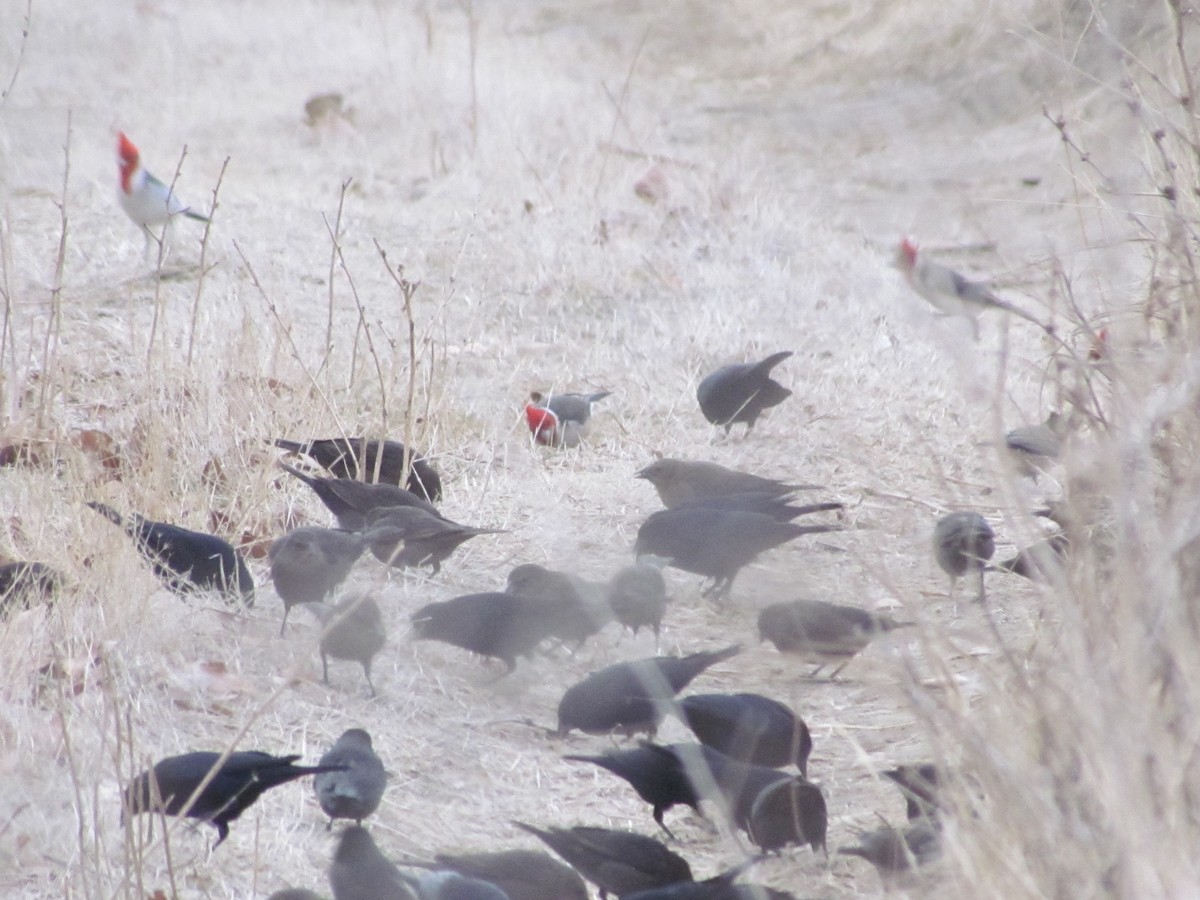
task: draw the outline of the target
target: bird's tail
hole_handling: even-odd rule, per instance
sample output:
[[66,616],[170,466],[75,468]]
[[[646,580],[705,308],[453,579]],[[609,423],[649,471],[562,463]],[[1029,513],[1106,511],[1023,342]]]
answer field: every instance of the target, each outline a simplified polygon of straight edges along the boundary
[[320,484],[319,480],[283,462],[277,463],[280,468],[296,477],[311,487],[315,489],[318,484]]
[[780,351],[769,356],[760,362],[756,367],[764,373],[768,373],[777,365],[787,358],[793,355],[793,351]]
[[116,525],[123,528],[125,527],[125,519],[115,509],[105,504],[94,501],[88,501],[86,505],[102,515]]
[[209,217],[188,208],[188,209],[183,210],[183,215],[189,218],[199,221],[207,223],[211,221]]
[[311,445],[310,442],[306,442],[283,439],[273,439],[274,446],[287,451],[295,453],[306,454]]

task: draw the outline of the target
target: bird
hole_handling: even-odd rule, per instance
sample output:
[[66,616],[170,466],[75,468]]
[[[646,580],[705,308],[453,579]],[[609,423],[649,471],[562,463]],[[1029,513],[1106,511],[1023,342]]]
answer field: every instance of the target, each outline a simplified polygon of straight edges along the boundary
[[711,424],[723,426],[727,435],[735,423],[745,423],[748,432],[753,429],[757,419],[765,410],[781,403],[793,393],[771,378],[771,370],[785,359],[793,355],[792,351],[783,351],[771,355],[760,362],[724,366],[706,376],[698,386],[697,397],[703,415]]
[[[141,163],[139,150],[122,131],[118,136],[118,199],[123,210],[143,233],[145,240],[144,257],[149,257],[152,238],[160,241],[164,247],[169,243],[168,234],[173,219],[180,215],[202,222],[210,222],[208,217],[192,209],[175,195],[169,186],[147,171]],[[154,236],[153,229],[162,226],[161,239]]]
[[349,531],[364,531],[368,525],[368,515],[372,510],[389,507],[410,506],[418,508],[436,517],[440,515],[432,503],[405,489],[392,484],[370,484],[354,480],[311,476],[280,461],[280,468],[307,484],[337,519],[340,527]]
[[669,509],[698,500],[731,495],[761,495],[773,497],[784,497],[798,491],[820,489],[818,485],[791,483],[730,469],[713,462],[663,458],[652,462],[637,472],[634,477],[649,481],[654,487],[665,507]]
[[895,257],[895,264],[915,291],[943,315],[965,317],[971,322],[975,339],[979,338],[978,316],[986,309],[999,309],[1016,315],[1046,329],[1036,318],[995,295],[986,285],[968,279],[959,273],[929,258],[921,252],[912,237],[904,237],[898,246]]
[[507,577],[506,592],[541,606],[547,612],[546,628],[547,636],[573,642],[576,649],[614,618],[612,608],[608,605],[603,586],[568,573],[548,569],[536,564],[522,564],[513,568]]
[[690,867],[686,860],[653,838],[630,832],[597,827],[577,826],[570,828],[540,828],[515,820],[514,825],[537,837],[598,888],[602,900],[610,894],[623,897],[630,893],[694,879]]
[[266,900],[326,900],[322,896],[308,889],[296,888],[287,888],[273,892]]
[[602,391],[585,394],[573,393],[566,393],[545,395],[537,391],[530,393],[530,401],[539,407],[550,410],[561,423],[576,423],[582,428],[590,420],[594,404],[611,395],[611,391]]
[[416,506],[385,506],[372,509],[367,515],[368,526],[364,535],[374,556],[382,562],[396,568],[429,566],[433,575],[440,572],[441,564],[459,547],[469,539],[484,534],[504,533],[505,529],[481,528],[463,525]]
[[369,733],[359,728],[352,728],[345,731],[319,761],[320,766],[344,766],[342,770],[325,772],[314,776],[314,790],[321,808],[330,819],[326,830],[331,829],[334,819],[353,819],[358,826],[379,807],[386,784],[386,775],[382,761],[375,753]]
[[[229,826],[267,790],[299,778],[341,768],[337,766],[297,766],[300,755],[275,756],[261,751],[239,751],[225,754],[209,751],[197,751],[163,759],[133,779],[123,791],[123,816],[155,812],[173,816],[184,816],[212,824],[217,829],[218,837],[214,849],[228,837]],[[207,783],[192,803],[192,796],[207,778]]]
[[328,876],[334,900],[419,900],[397,867],[384,856],[367,830],[359,825],[348,826],[342,833],[328,871]]
[[935,764],[905,764],[881,773],[898,786],[906,801],[906,816],[909,821],[936,815],[939,808],[938,789],[941,780],[940,771]]
[[828,664],[837,664],[829,679],[835,679],[845,666],[878,635],[903,627],[912,626],[912,622],[900,622],[884,615],[871,613],[858,608],[805,599],[771,604],[760,611],[757,624],[761,640],[768,640],[781,652],[797,655],[817,665],[810,675],[815,677]]
[[511,900],[588,900],[587,887],[578,872],[541,850],[513,849],[504,851],[467,853],[437,853],[432,864],[410,862],[406,865],[418,865],[454,871],[462,875],[490,882],[505,892]]
[[979,584],[977,599],[982,602],[985,598],[984,572],[987,561],[991,559],[995,551],[995,542],[993,530],[981,514],[970,511],[962,511],[949,514],[939,519],[934,529],[933,542],[936,559],[939,565],[950,577],[950,592],[953,597],[957,579],[971,571],[978,572]]
[[611,751],[602,755],[564,755],[565,760],[589,763],[601,767],[629,783],[642,800],[651,805],[654,821],[674,840],[674,836],[664,821],[664,814],[676,805],[687,805],[699,814],[701,800],[706,794],[695,786],[679,756],[670,748],[643,741],[640,747],[623,750]]
[[[381,441],[355,437],[349,438],[313,439],[305,441],[274,439],[274,445],[289,452],[307,455],[337,478],[401,486],[401,480],[410,492],[431,502],[442,500],[443,487],[439,474],[424,456],[408,451],[403,443],[390,440]],[[408,475],[405,480],[405,453],[409,453]]]
[[702,651],[683,657],[658,657],[614,664],[589,675],[565,691],[558,707],[558,735],[563,736],[575,729],[591,734],[609,734],[617,731],[627,734],[643,732],[653,735],[673,701],[673,697],[706,669],[741,652],[741,645],[733,645],[717,651]]
[[308,608],[314,613],[322,624],[319,646],[323,669],[323,683],[328,684],[328,658],[356,661],[362,665],[372,698],[377,695],[371,676],[372,660],[387,642],[381,609],[370,593],[353,593],[345,596],[333,607],[323,604],[310,604]]
[[0,566],[0,617],[16,610],[28,608],[37,600],[50,601],[62,587],[64,582],[63,576],[54,568],[41,562],[25,561],[15,561]]
[[640,527],[635,541],[634,556],[650,554],[668,559],[673,567],[712,579],[713,583],[703,592],[705,596],[717,599],[728,597],[738,572],[764,552],[803,535],[838,530],[838,525],[799,525],[789,522],[780,522],[768,515],[738,510],[686,507],[653,512]]
[[427,604],[412,615],[413,637],[418,640],[435,640],[451,644],[479,655],[499,659],[505,663],[508,674],[515,670],[517,657],[529,658],[538,645],[548,637],[547,626],[548,615],[544,605],[503,592],[484,592],[455,597],[449,600]]
[[497,886],[485,880],[465,876],[457,872],[446,870],[431,870],[416,876],[401,875],[411,886],[416,888],[419,900],[511,900],[506,892]]
[[213,535],[146,519],[136,514],[124,518],[107,504],[88,502],[88,506],[123,529],[134,541],[136,548],[149,563],[157,577],[174,593],[184,596],[202,591],[216,591],[232,601],[251,607],[254,601],[254,582],[242,558],[229,543]]
[[736,511],[762,514],[781,522],[788,522],[802,516],[825,511],[838,511],[846,508],[842,502],[830,501],[808,504],[796,505],[791,502],[791,498],[758,493],[740,493],[698,498],[672,507],[673,511],[704,509],[720,511]]
[[620,900],[796,900],[792,894],[758,884],[734,884],[723,875],[713,878],[697,882],[685,882],[626,895]]
[[667,561],[653,556],[640,557],[634,564],[624,566],[611,576],[605,588],[607,605],[618,622],[636,635],[641,627],[651,627],[657,643],[668,600],[665,581],[659,563]]
[[885,885],[893,884],[917,867],[933,861],[942,854],[941,831],[930,819],[919,819],[901,828],[887,826],[876,830],[858,833],[858,845],[838,847],[838,854],[861,857],[871,863],[876,869]]
[[284,615],[280,630],[283,636],[290,608],[299,604],[321,602],[344,581],[354,564],[364,551],[366,544],[360,535],[346,531],[319,527],[298,527],[272,542],[268,552],[272,580],[276,591],[284,605]]
[[988,570],[1007,572],[1035,581],[1049,582],[1062,575],[1064,561],[1070,548],[1070,542],[1066,532],[1057,532],[1032,545],[1021,549],[1011,558],[998,563]]
[[1036,479],[1041,472],[1059,458],[1061,451],[1062,437],[1066,430],[1066,422],[1063,416],[1056,411],[1052,411],[1042,424],[1019,427],[1008,432],[1005,436],[1004,445],[1020,474]]
[[808,759],[814,745],[806,723],[784,704],[759,694],[749,693],[729,694],[697,694],[684,697],[677,702],[677,713],[681,721],[691,729],[701,743],[737,761],[775,768],[794,765],[802,776],[806,776]]

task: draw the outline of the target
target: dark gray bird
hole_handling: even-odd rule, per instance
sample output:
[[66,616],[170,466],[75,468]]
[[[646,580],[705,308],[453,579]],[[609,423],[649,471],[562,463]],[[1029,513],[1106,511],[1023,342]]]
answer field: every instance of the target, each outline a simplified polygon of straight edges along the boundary
[[321,602],[344,581],[354,564],[364,551],[366,544],[361,536],[346,531],[316,527],[299,527],[273,541],[268,552],[271,576],[277,593],[283,602],[285,610],[279,635],[283,635],[290,609],[297,604]]
[[558,733],[563,736],[575,728],[590,734],[609,734],[617,731],[627,734],[642,732],[653,734],[673,702],[673,697],[706,669],[739,653],[739,644],[721,650],[700,652],[684,657],[658,657],[611,665],[588,676],[565,691],[558,708]]
[[622,568],[611,577],[606,587],[606,600],[612,614],[623,627],[628,628],[636,635],[639,629],[644,626],[652,629],[657,641],[668,601],[665,581],[658,563],[659,557],[643,557],[633,564]]
[[647,480],[654,486],[664,506],[672,508],[699,500],[736,495],[759,495],[771,497],[785,497],[797,491],[819,489],[817,485],[789,483],[727,468],[713,462],[663,458],[651,463],[636,473],[635,477]]
[[410,453],[410,467],[406,480],[404,460],[406,449],[402,443],[385,439],[382,444],[382,459],[378,461],[379,469],[378,480],[375,475],[380,442],[356,437],[298,441],[275,439],[275,446],[294,453],[307,455],[338,478],[390,484],[400,486],[402,479],[411,492],[432,502],[442,499],[442,485],[439,475],[424,457]]
[[1007,433],[1004,441],[1005,447],[1014,462],[1019,473],[1035,479],[1060,456],[1062,438],[1067,429],[1066,419],[1057,412],[1051,412],[1043,424],[1020,427]]
[[277,463],[282,469],[307,484],[336,518],[341,528],[350,531],[365,531],[368,525],[368,516],[372,510],[391,507],[411,506],[420,509],[436,517],[440,516],[436,508],[428,501],[414,493],[392,484],[371,484],[353,480],[312,476],[284,463]]
[[857,608],[804,599],[773,604],[759,611],[758,628],[761,640],[770,640],[779,651],[795,655],[816,665],[810,676],[815,676],[828,664],[837,665],[829,677],[834,679],[849,662],[876,637],[897,628],[912,626],[912,622],[898,622],[887,616],[871,613]]
[[[219,764],[222,754],[217,752],[199,751],[162,759],[151,769],[137,775],[123,791],[123,816],[155,811],[172,816],[182,815],[212,824],[219,834],[214,848],[222,843],[228,835],[230,822],[234,821],[267,790],[304,776],[333,770],[328,766],[296,766],[299,754],[277,757],[261,751],[241,751],[232,753]],[[217,771],[190,806],[191,796],[215,767]]]
[[872,831],[859,833],[859,845],[838,848],[838,854],[862,857],[874,865],[883,883],[888,885],[898,880],[915,868],[933,861],[941,855],[942,848],[940,831],[930,819],[922,819],[910,823],[903,828],[885,827]]
[[761,695],[750,693],[730,694],[699,694],[681,698],[678,703],[678,712],[681,719],[704,745],[741,762],[776,768],[795,764],[802,776],[806,776],[807,761],[813,746],[809,730],[803,720],[784,704]]
[[909,821],[935,816],[939,810],[938,791],[940,776],[938,767],[933,764],[906,764],[881,773],[896,784],[906,799],[906,816]]
[[561,424],[574,422],[579,426],[585,425],[591,417],[593,407],[595,403],[611,395],[611,391],[604,391],[585,394],[571,393],[551,394],[547,396],[537,391],[530,393],[530,401],[537,406],[548,409],[555,414]]
[[384,856],[367,830],[361,826],[353,825],[343,831],[328,872],[329,881],[335,900],[419,900],[398,868]]
[[309,608],[323,624],[319,645],[323,668],[323,682],[328,684],[328,657],[359,662],[362,666],[372,697],[377,694],[371,678],[372,659],[386,644],[386,634],[381,611],[375,599],[368,593],[353,593],[346,596],[333,607],[323,604],[310,604]]
[[253,580],[242,558],[229,543],[216,536],[146,519],[136,513],[125,518],[104,503],[88,502],[88,506],[123,529],[133,540],[138,551],[150,564],[157,577],[172,591],[181,596],[203,591],[215,591],[248,607],[253,605],[254,595]]
[[438,574],[442,563],[460,546],[472,537],[485,534],[504,533],[504,529],[480,528],[462,525],[420,508],[409,506],[375,508],[367,515],[369,526],[364,536],[377,559],[396,568],[430,566],[432,574]]
[[403,876],[416,890],[420,900],[510,900],[507,894],[499,887],[487,881],[462,875],[454,871],[442,870],[425,871],[417,877]]
[[727,597],[738,572],[764,552],[803,535],[838,530],[836,525],[799,525],[789,522],[780,522],[766,514],[723,509],[683,507],[655,512],[640,527],[635,544],[635,556],[653,555],[670,559],[673,567],[713,579],[713,583],[703,594],[715,598]]
[[1062,575],[1064,562],[1069,550],[1069,540],[1065,532],[1058,532],[1045,539],[1025,548],[1020,549],[1013,557],[996,564],[992,569],[1019,575],[1033,581],[1050,582]]
[[505,892],[511,900],[589,900],[585,883],[576,871],[543,851],[518,849],[506,851],[452,854],[439,853],[428,867],[451,870],[463,875],[492,883]]
[[844,503],[834,501],[797,505],[791,502],[790,498],[763,494],[743,493],[701,498],[677,505],[673,509],[678,512],[687,509],[706,509],[751,512],[769,516],[779,522],[788,522],[802,516],[824,511],[835,511],[844,509]]
[[653,818],[667,835],[675,837],[663,821],[664,814],[675,805],[687,805],[698,813],[700,800],[706,793],[697,789],[687,772],[684,763],[672,749],[643,741],[641,746],[633,749],[613,751],[603,755],[564,755],[565,760],[585,762],[601,767],[629,783],[642,800],[651,805]]
[[268,900],[326,900],[326,898],[307,889],[297,888],[287,888],[275,892],[268,896]]
[[760,362],[725,366],[704,377],[697,390],[697,398],[704,417],[712,424],[723,426],[727,435],[734,423],[745,423],[749,432],[763,411],[784,401],[793,393],[771,378],[771,369],[793,354],[790,350],[773,354]]
[[602,900],[612,893],[619,897],[638,891],[691,880],[693,876],[688,863],[657,840],[635,833],[596,827],[551,828],[543,829],[521,822],[513,822],[516,826],[536,836],[598,888]]
[[417,640],[435,640],[451,644],[479,655],[503,660],[509,674],[515,669],[517,657],[529,658],[538,645],[548,637],[549,612],[544,605],[506,593],[485,592],[456,597],[451,600],[427,604],[412,615],[413,637]]
[[373,749],[371,736],[365,730],[353,728],[344,732],[318,762],[324,766],[344,766],[342,770],[322,773],[314,777],[314,789],[321,808],[330,819],[327,831],[335,819],[351,819],[361,826],[362,820],[373,814],[380,804],[386,785],[386,775],[382,762]]
[[950,577],[950,592],[953,597],[957,579],[969,572],[978,572],[979,586],[977,598],[980,602],[985,599],[984,568],[995,552],[994,532],[982,515],[968,510],[945,515],[936,524],[933,537],[934,550],[938,564]]
[[38,600],[50,602],[63,585],[64,580],[60,573],[50,566],[40,562],[24,561],[15,561],[0,566],[0,618],[13,611],[29,608]]
[[547,616],[546,631],[549,636],[574,643],[576,649],[614,618],[613,610],[606,601],[603,586],[568,573],[551,570],[535,564],[521,564],[512,569],[507,577],[506,592],[545,609]]
[[792,894],[760,885],[750,884],[734,884],[725,874],[705,881],[678,884],[625,895],[621,900],[796,900]]

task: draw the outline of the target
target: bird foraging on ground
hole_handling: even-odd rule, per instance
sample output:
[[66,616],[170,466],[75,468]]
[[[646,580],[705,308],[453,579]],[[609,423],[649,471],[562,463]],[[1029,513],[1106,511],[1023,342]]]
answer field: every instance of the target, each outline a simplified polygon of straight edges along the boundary
[[150,564],[156,576],[174,593],[183,596],[202,591],[215,591],[248,607],[253,606],[254,596],[253,580],[242,558],[229,543],[216,536],[146,519],[136,514],[124,518],[107,504],[88,502],[88,506],[123,529],[133,540],[138,551]]
[[411,506],[388,506],[372,509],[367,516],[369,525],[364,535],[374,556],[381,561],[395,568],[429,566],[433,575],[440,572],[441,564],[470,538],[485,534],[505,533],[506,529],[480,528],[462,525],[419,507]]
[[[152,239],[161,242],[164,252],[169,245],[169,235],[173,219],[181,215],[202,222],[209,222],[208,217],[192,209],[175,195],[169,186],[148,172],[141,162],[139,150],[122,131],[118,136],[118,199],[123,210],[143,233],[145,240],[144,257],[149,258]],[[154,234],[155,228],[161,229],[159,236]]]
[[583,427],[590,420],[595,403],[611,395],[611,391],[602,391],[585,394],[573,393],[565,393],[545,395],[537,391],[530,393],[530,402],[553,412],[560,422],[574,422]]
[[649,554],[669,559],[671,566],[713,579],[713,583],[704,591],[704,596],[716,599],[729,596],[733,581],[741,569],[756,559],[758,555],[803,535],[840,530],[838,525],[798,525],[791,522],[781,522],[766,514],[727,509],[688,506],[656,512],[650,515],[638,530],[634,551],[637,556]]
[[372,660],[387,642],[382,613],[375,599],[369,593],[348,594],[334,607],[323,604],[311,604],[309,608],[323,625],[319,645],[323,669],[323,683],[328,684],[328,657],[359,662],[363,669],[372,697],[377,695],[371,676]]
[[802,776],[806,775],[807,761],[813,746],[811,735],[805,722],[785,705],[773,699],[754,693],[698,694],[681,698],[678,702],[678,715],[704,745],[741,762],[775,768],[794,764]]
[[576,871],[542,850],[515,849],[495,852],[455,853],[437,853],[432,864],[409,862],[405,864],[456,871],[462,875],[490,882],[505,892],[511,900],[589,900],[586,884]]
[[[402,443],[390,440],[380,441],[358,437],[298,441],[279,439],[274,440],[275,446],[290,452],[307,455],[337,478],[401,486],[402,479],[409,492],[435,503],[443,498],[441,478],[431,464],[422,456],[408,451]],[[409,452],[409,470],[405,479],[405,452]],[[378,464],[378,479],[375,471]]]
[[561,394],[546,396],[536,391],[531,393],[530,400],[526,405],[524,411],[527,424],[534,439],[538,444],[557,447],[576,447],[583,439],[594,403],[612,394],[608,391],[585,394]]
[[653,485],[665,507],[669,509],[695,501],[731,495],[758,495],[770,497],[784,497],[798,491],[819,489],[817,485],[793,484],[727,468],[714,462],[663,458],[654,461],[637,472],[635,477],[647,480]]
[[971,571],[978,572],[979,585],[977,599],[982,602],[985,598],[984,570],[995,551],[994,533],[982,515],[971,511],[960,511],[943,516],[936,524],[933,537],[935,556],[939,566],[950,576],[950,592],[953,597],[957,579]]
[[[219,836],[214,848],[222,843],[228,835],[230,822],[234,821],[267,790],[304,776],[340,769],[340,766],[296,766],[299,755],[277,757],[260,751],[237,751],[223,758],[219,752],[198,751],[164,759],[132,780],[123,792],[123,815],[157,812],[173,816],[184,816],[213,824]],[[192,796],[215,768],[215,773],[192,803]]]
[[322,602],[346,578],[354,564],[364,551],[366,544],[361,536],[347,531],[315,527],[299,527],[272,542],[268,552],[272,581],[285,609],[280,631],[283,635],[290,609],[297,604]]
[[507,577],[506,591],[544,609],[547,618],[545,625],[547,636],[574,643],[576,649],[613,619],[613,610],[607,603],[603,586],[569,573],[551,570],[536,564],[521,564],[512,569]]
[[996,296],[986,285],[968,279],[959,273],[931,259],[920,251],[916,243],[910,238],[906,237],[901,240],[896,252],[895,263],[912,288],[942,314],[967,318],[971,323],[975,340],[979,338],[978,316],[986,309],[998,309],[1014,314],[1048,330],[1046,326],[1029,314]]
[[367,830],[361,826],[355,825],[345,829],[342,833],[328,872],[329,881],[335,900],[419,900],[397,867],[384,856]]
[[373,510],[391,507],[416,507],[436,517],[441,517],[436,508],[426,500],[403,488],[389,484],[370,484],[353,480],[312,476],[281,462],[279,467],[308,485],[335,517],[343,530],[359,532],[367,528],[370,514]]
[[693,880],[688,862],[655,839],[635,833],[596,827],[578,826],[571,828],[541,828],[515,821],[514,825],[536,836],[598,888],[602,899],[611,893],[619,897],[641,890]]
[[792,654],[817,665],[810,675],[815,677],[828,663],[837,665],[829,677],[833,680],[850,661],[876,637],[897,628],[911,626],[912,622],[899,622],[887,616],[872,613],[857,608],[804,599],[771,604],[760,611],[758,618],[760,640],[769,640],[779,651]]
[[510,673],[515,670],[517,657],[530,657],[535,648],[548,637],[550,615],[543,603],[501,592],[485,592],[455,597],[450,600],[427,604],[412,615],[413,637],[417,640],[435,640],[451,644],[477,654],[502,660]]
[[564,755],[564,760],[584,762],[599,766],[629,783],[641,799],[651,805],[653,818],[668,836],[675,837],[663,821],[666,812],[676,805],[687,805],[699,814],[700,799],[706,795],[694,785],[682,760],[669,748],[643,741],[641,746],[631,749],[614,751],[601,755]]
[[575,729],[591,734],[625,733],[631,735],[642,731],[653,735],[670,707],[674,696],[708,668],[741,652],[740,644],[717,651],[704,651],[681,657],[658,657],[611,665],[588,676],[565,691],[558,707],[558,734],[564,735]]
[[314,790],[321,808],[330,819],[327,830],[331,828],[334,820],[339,818],[353,820],[357,824],[374,813],[380,804],[386,785],[386,774],[382,762],[374,751],[371,737],[364,729],[353,728],[345,731],[319,761],[319,765],[345,767],[317,774],[314,778]]
[[727,435],[735,423],[746,423],[748,433],[754,426],[758,417],[767,409],[781,403],[793,393],[771,378],[771,370],[785,359],[793,355],[792,351],[783,351],[771,355],[760,362],[724,366],[706,376],[698,386],[697,397],[703,415],[711,424],[723,426]]
[[665,581],[659,564],[667,562],[657,557],[648,556],[640,558],[633,564],[618,570],[610,579],[606,587],[606,599],[612,614],[623,627],[628,628],[636,635],[639,629],[644,626],[652,628],[657,643],[668,600]]

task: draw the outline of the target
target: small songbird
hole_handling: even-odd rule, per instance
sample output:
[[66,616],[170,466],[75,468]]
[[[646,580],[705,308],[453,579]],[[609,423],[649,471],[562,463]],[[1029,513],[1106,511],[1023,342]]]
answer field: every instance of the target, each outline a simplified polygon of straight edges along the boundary
[[529,429],[536,443],[547,446],[568,448],[578,446],[582,439],[583,427],[579,422],[560,419],[551,409],[527,402],[524,412]]
[[970,571],[978,571],[979,578],[978,601],[985,600],[984,572],[986,565],[995,552],[995,540],[993,531],[982,515],[971,511],[960,511],[943,516],[936,524],[933,539],[935,554],[938,564],[950,577],[952,597],[958,578]]
[[771,378],[771,370],[785,359],[793,355],[792,351],[780,351],[759,362],[724,366],[706,376],[697,388],[697,398],[703,415],[711,424],[723,426],[727,435],[734,423],[745,423],[749,432],[762,412],[781,403],[793,393]]
[[978,316],[986,309],[997,309],[1009,312],[1045,328],[1036,318],[995,295],[986,285],[974,281],[920,253],[918,246],[911,238],[905,237],[898,246],[894,263],[915,291],[944,315],[965,317],[971,322],[975,339],[979,338]]
[[[145,257],[149,257],[152,238],[163,243],[165,253],[172,221],[178,215],[208,223],[208,217],[192,209],[175,195],[169,186],[147,171],[141,163],[139,150],[122,131],[118,137],[119,201],[124,211],[143,232],[145,239]],[[153,229],[162,227],[162,236],[155,236]]]
[[582,427],[590,420],[594,404],[611,395],[611,391],[603,391],[586,394],[567,393],[544,395],[537,391],[530,393],[530,400],[533,404],[549,410],[562,422],[576,422]]
[[331,828],[333,821],[339,818],[353,820],[359,825],[379,807],[386,784],[386,773],[382,762],[374,751],[370,735],[363,729],[353,728],[345,731],[319,761],[321,766],[343,766],[345,770],[324,772],[314,777],[314,789],[322,809],[330,818],[327,830]]
[[1019,474],[1036,479],[1040,473],[1058,459],[1061,451],[1062,439],[1067,430],[1066,422],[1063,416],[1056,412],[1051,412],[1042,424],[1019,427],[1008,432],[1005,436],[1004,445],[1015,465]]
[[845,666],[877,636],[901,627],[912,626],[912,622],[898,622],[886,616],[872,613],[858,608],[805,599],[771,604],[761,610],[758,619],[759,639],[771,641],[780,652],[796,655],[809,662],[817,664],[811,675],[815,677],[828,663],[837,665],[829,677],[834,680]]
[[283,636],[290,609],[297,604],[322,602],[330,592],[343,582],[354,564],[364,551],[366,544],[362,537],[347,531],[306,526],[294,529],[273,541],[268,552],[271,576],[277,593],[283,602],[285,610],[279,635]]
[[371,668],[373,659],[386,643],[386,633],[381,610],[372,596],[367,593],[353,593],[346,596],[334,607],[321,603],[312,603],[307,606],[323,624],[319,646],[323,669],[323,682],[328,684],[328,657],[359,662],[363,668],[372,698],[377,694],[371,678]]
[[328,877],[334,900],[418,900],[417,894],[410,886],[409,881],[381,851],[368,831],[360,825],[353,825],[343,830],[328,871]]

